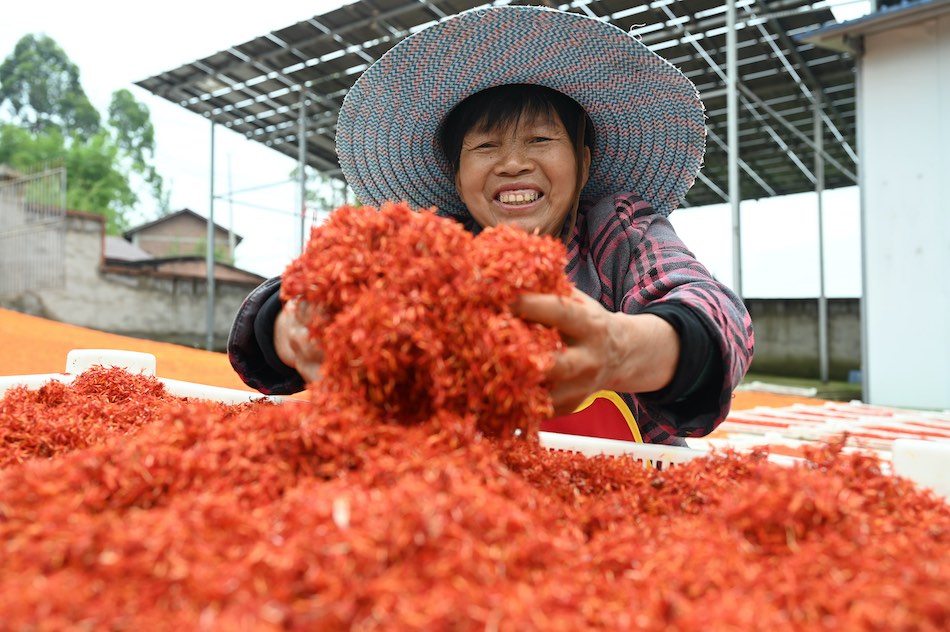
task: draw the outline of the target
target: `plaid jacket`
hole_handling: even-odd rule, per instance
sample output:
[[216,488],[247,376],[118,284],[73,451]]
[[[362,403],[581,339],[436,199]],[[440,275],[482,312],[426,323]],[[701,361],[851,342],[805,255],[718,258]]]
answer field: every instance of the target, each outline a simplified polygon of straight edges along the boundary
[[744,376],[752,359],[754,340],[751,318],[742,301],[731,291],[713,278],[681,241],[666,218],[654,212],[651,206],[634,194],[622,193],[606,197],[592,204],[582,204],[579,209],[574,232],[568,243],[568,275],[578,288],[597,300],[609,310],[636,315],[660,303],[680,303],[698,316],[715,343],[721,357],[723,381],[717,401],[703,407],[706,412],[684,420],[676,420],[667,407],[635,394],[621,393],[637,421],[644,443],[682,444],[675,437],[703,436],[712,431],[728,415],[734,390]]
[[[669,221],[636,195],[624,193],[606,197],[594,203],[582,203],[568,247],[567,274],[577,287],[611,310],[631,314],[644,313],[661,303],[682,305],[698,316],[717,347],[721,358],[723,382],[716,401],[704,402],[701,413],[680,420],[672,408],[649,397],[626,393],[619,394],[634,415],[644,442],[683,445],[681,437],[704,436],[713,430],[728,414],[734,389],[745,375],[753,353],[753,335],[751,319],[740,299],[713,278],[679,239]],[[254,327],[257,317],[279,290],[279,277],[266,282],[249,295],[240,309],[232,327],[228,350],[232,366],[247,384],[267,394],[285,394],[299,391],[305,388],[300,376],[287,367],[279,371],[267,359],[270,340],[262,345],[257,340],[267,335],[267,327]],[[481,228],[470,219],[465,224],[473,233]]]

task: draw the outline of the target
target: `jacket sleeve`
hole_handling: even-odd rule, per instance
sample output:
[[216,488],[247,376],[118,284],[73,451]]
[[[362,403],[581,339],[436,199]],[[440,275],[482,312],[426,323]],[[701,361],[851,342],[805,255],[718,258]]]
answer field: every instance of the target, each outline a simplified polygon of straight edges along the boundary
[[306,387],[303,378],[292,368],[281,362],[274,348],[273,333],[274,324],[281,307],[280,296],[280,277],[273,277],[258,287],[245,298],[233,322],[228,341],[227,350],[230,363],[236,372],[247,385],[265,394],[272,395],[285,395],[302,391]]
[[666,217],[655,213],[651,206],[634,194],[618,194],[601,200],[589,211],[592,220],[590,259],[598,273],[603,299],[608,309],[633,314],[655,311],[659,305],[680,310],[686,309],[699,321],[711,340],[717,363],[712,367],[719,388],[702,388],[696,394],[705,401],[691,400],[687,405],[646,395],[636,396],[640,427],[647,434],[699,437],[709,433],[724,420],[730,410],[733,392],[746,374],[753,355],[754,337],[751,318],[741,299],[712,276],[680,239]]

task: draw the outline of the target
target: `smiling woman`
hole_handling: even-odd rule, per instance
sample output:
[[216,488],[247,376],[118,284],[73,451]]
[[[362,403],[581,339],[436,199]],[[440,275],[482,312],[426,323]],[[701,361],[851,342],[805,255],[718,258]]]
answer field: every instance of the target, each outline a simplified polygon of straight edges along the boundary
[[589,177],[592,133],[584,133],[593,127],[587,123],[588,117],[577,103],[559,92],[540,86],[516,84],[484,90],[466,99],[449,114],[441,132],[442,147],[455,172],[455,181],[459,196],[478,227],[512,224],[528,232],[565,237],[574,224],[581,191]]
[[[698,176],[705,147],[704,109],[694,86],[682,73],[622,29],[584,15],[530,6],[506,6],[470,10],[439,22],[400,42],[364,72],[347,94],[336,127],[337,152],[344,175],[361,203],[375,208],[403,200],[417,208],[431,208],[475,234],[500,224],[559,238],[567,245],[566,273],[574,286],[572,295],[522,294],[513,306],[520,318],[557,329],[564,342],[546,377],[556,416],[571,418],[562,431],[590,435],[592,425],[577,409],[594,394],[614,392],[624,418],[635,419],[628,439],[679,445],[713,430],[729,413],[732,392],[746,372],[753,350],[752,322],[741,300],[707,271],[684,245],[667,219]],[[322,353],[302,315],[321,305],[282,304],[279,277],[250,294],[233,325],[229,349],[233,367],[251,384],[270,394],[294,392],[320,377]]]

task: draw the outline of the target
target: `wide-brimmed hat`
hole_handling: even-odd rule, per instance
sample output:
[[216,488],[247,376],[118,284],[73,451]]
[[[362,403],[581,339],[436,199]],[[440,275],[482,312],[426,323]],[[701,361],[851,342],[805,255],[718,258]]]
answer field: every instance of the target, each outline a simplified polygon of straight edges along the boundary
[[636,192],[665,216],[680,204],[701,168],[705,143],[704,109],[694,86],[677,68],[655,54],[633,36],[608,23],[579,14],[538,7],[506,6],[469,10],[432,25],[399,42],[363,73],[347,94],[340,111],[336,135],[337,152],[345,179],[363,204],[378,205],[385,201],[405,201],[420,208],[435,206],[452,216],[466,213],[455,187],[454,172],[439,143],[440,126],[451,110],[465,98],[484,89],[507,84],[537,84],[565,93],[586,110],[596,131],[589,179],[581,199],[595,199],[617,191]]

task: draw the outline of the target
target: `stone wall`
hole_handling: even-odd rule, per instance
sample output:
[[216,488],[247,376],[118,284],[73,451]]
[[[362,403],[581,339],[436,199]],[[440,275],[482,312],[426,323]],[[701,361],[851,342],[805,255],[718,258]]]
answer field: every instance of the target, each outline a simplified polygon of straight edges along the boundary
[[[747,299],[746,304],[752,316],[756,342],[755,354],[751,370],[757,373],[812,378],[820,378],[818,311],[818,299]],[[831,380],[848,380],[850,371],[861,369],[861,334],[860,303],[858,298],[828,298],[829,376]]]
[[[62,288],[28,291],[0,299],[0,306],[59,321],[108,332],[199,347],[205,347],[207,335],[207,284],[204,278],[123,270],[121,266],[104,267],[102,263],[103,225],[100,216],[75,213],[69,213],[65,238],[65,282]],[[217,349],[224,349],[232,320],[244,298],[257,284],[215,279],[214,342]]]

